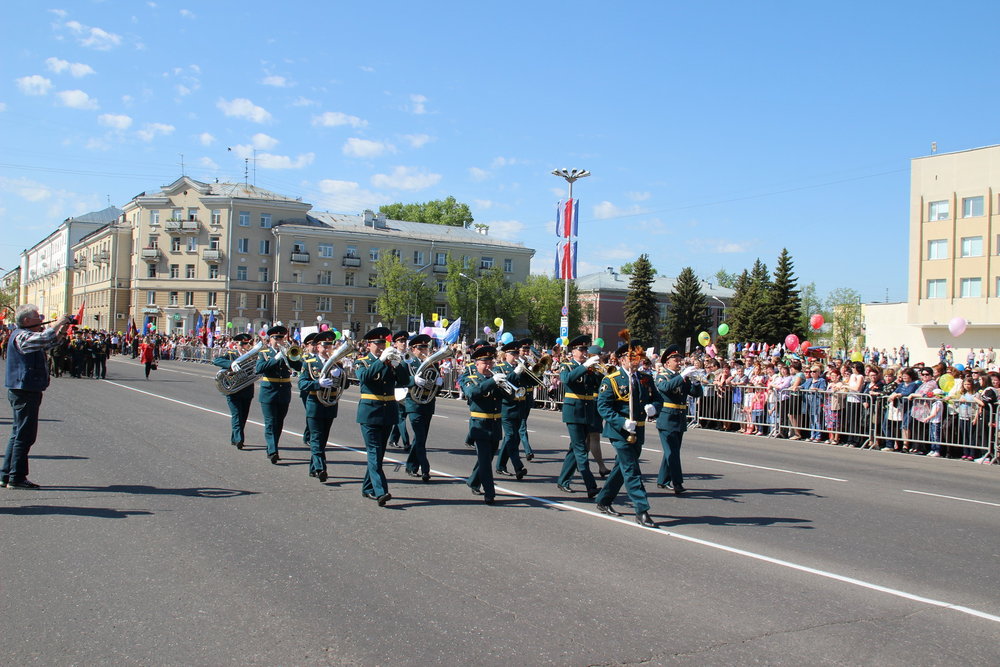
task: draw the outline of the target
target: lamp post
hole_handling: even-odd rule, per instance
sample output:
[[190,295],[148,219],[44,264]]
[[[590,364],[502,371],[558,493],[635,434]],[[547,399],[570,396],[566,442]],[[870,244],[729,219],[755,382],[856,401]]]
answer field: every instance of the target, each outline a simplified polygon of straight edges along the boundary
[[473,340],[475,340],[479,330],[478,323],[479,325],[479,281],[465,274],[460,272],[459,275],[464,278],[473,282],[476,288],[476,304],[475,327],[473,336]]
[[[573,184],[576,180],[590,176],[592,173],[584,169],[573,169],[561,168],[559,169],[554,169],[551,173],[566,180],[568,184],[568,199],[573,200]],[[569,281],[569,277],[568,272],[564,272],[564,295],[563,310],[568,319]],[[568,251],[570,240],[568,236],[566,240]]]
[[722,307],[722,311],[719,323],[721,324],[725,318],[725,311],[726,307],[725,302],[713,295],[708,295],[713,299],[718,302],[719,302]]

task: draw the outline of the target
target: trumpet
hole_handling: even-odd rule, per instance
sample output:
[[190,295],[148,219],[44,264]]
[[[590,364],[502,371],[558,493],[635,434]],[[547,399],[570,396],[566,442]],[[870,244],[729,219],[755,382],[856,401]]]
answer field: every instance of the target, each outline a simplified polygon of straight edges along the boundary
[[530,368],[524,363],[523,359],[517,361],[517,368],[537,385],[542,386],[545,382],[541,379],[541,375],[547,367],[551,366],[552,355],[545,354],[540,357],[538,361],[533,364]]
[[291,344],[280,345],[278,354],[276,355],[276,359],[283,358],[290,362],[299,362],[302,358],[302,349],[299,345]]

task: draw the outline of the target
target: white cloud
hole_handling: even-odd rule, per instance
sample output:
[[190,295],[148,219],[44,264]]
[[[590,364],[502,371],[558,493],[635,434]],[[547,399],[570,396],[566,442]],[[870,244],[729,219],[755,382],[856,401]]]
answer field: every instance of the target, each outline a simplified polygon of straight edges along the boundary
[[218,101],[217,106],[226,116],[242,118],[257,123],[267,123],[271,121],[272,117],[270,113],[261,107],[253,104],[251,100],[244,98],[236,98],[230,101],[222,99]]
[[171,134],[176,129],[173,125],[158,123],[146,123],[143,129],[138,131],[137,136],[142,140],[147,142],[151,141],[157,136],[163,136]]
[[253,147],[259,150],[270,150],[277,146],[279,142],[278,140],[263,133],[256,133],[251,139]]
[[359,66],[359,70],[360,69],[365,72],[372,72],[376,71],[374,67],[368,66]]
[[82,24],[77,21],[68,21],[63,25],[78,36],[79,43],[85,47],[103,51],[112,49],[120,45],[122,41],[121,36],[96,27],[90,27]]
[[387,143],[356,138],[349,138],[342,147],[343,154],[350,157],[365,158],[373,158],[388,152],[395,152],[395,147]]
[[81,63],[71,63],[68,61],[59,59],[54,57],[49,57],[45,62],[48,69],[55,73],[60,73],[67,70],[73,78],[80,78],[91,74],[95,74],[95,70],[88,65]]
[[270,75],[265,77],[261,80],[261,84],[275,87],[284,88],[292,85],[285,77],[277,75]]
[[208,157],[201,157],[198,162],[199,166],[205,169],[215,171],[219,170],[219,165],[210,158]]
[[85,92],[81,90],[69,90],[67,91],[61,91],[56,94],[59,99],[61,104],[66,107],[84,110],[98,109],[98,103]]
[[367,209],[375,209],[382,204],[391,203],[391,199],[385,195],[363,189],[355,182],[330,179],[323,179],[318,184],[318,188],[324,195],[316,202],[325,209],[342,212],[357,212]]
[[517,163],[517,159],[513,158],[498,157],[493,160],[492,164],[492,168],[496,168],[513,165]]
[[626,197],[633,201],[639,202],[648,200],[651,196],[650,192],[634,192],[627,192]]
[[256,157],[258,167],[265,169],[300,169],[308,166],[312,164],[315,158],[315,154],[311,152],[297,156],[294,160],[288,156],[277,155],[266,153],[258,153]]
[[111,145],[105,138],[95,137],[89,139],[85,145],[88,150],[101,150],[103,151],[111,149]]
[[67,11],[60,9],[50,9],[46,11],[51,13],[60,18],[65,18],[67,15]]
[[52,87],[52,81],[40,75],[32,75],[16,79],[16,84],[21,92],[26,95],[46,95]]
[[7,106],[6,103],[2,102],[0,102],[0,112],[3,112],[7,110]]
[[43,183],[23,178],[12,179],[0,177],[0,192],[7,192],[32,203],[46,203],[49,207],[47,218],[62,219],[70,215],[77,215],[100,208],[100,199],[93,195],[82,194],[61,189],[57,189]]
[[426,103],[428,99],[426,96],[418,94],[411,94],[410,99],[412,103],[412,113],[417,114],[426,114]]
[[687,240],[687,244],[694,252],[707,252],[725,254],[743,253],[749,251],[756,242],[751,240],[735,241],[731,239],[699,238]]
[[412,148],[420,148],[432,140],[432,137],[426,134],[414,134],[412,135],[403,135],[403,138],[409,143]]
[[319,102],[314,100],[309,99],[303,96],[300,96],[292,102],[292,106],[298,107],[309,106],[314,106],[319,104]]
[[474,181],[481,182],[487,180],[491,175],[489,171],[476,167],[470,167],[469,172],[471,177]]
[[202,146],[208,146],[214,143],[216,139],[212,134],[207,132],[203,132],[197,137]]
[[594,217],[598,219],[611,219],[631,215],[639,214],[643,210],[637,205],[626,208],[619,207],[608,201],[603,201],[593,207]]
[[398,166],[393,169],[392,174],[376,174],[371,177],[371,182],[375,187],[413,191],[420,190],[437,184],[442,178],[441,174],[426,173],[412,167]]
[[119,131],[123,131],[129,128],[132,124],[133,120],[130,116],[122,114],[103,114],[98,117],[98,122],[102,125]]
[[192,20],[196,18],[195,14],[191,11],[187,9],[180,9],[179,14],[182,18],[192,19]]
[[506,240],[515,240],[521,237],[525,225],[519,221],[512,220],[506,221],[492,221],[485,223],[489,225],[489,235],[498,238]]
[[193,89],[186,86],[182,84],[178,84],[175,86],[175,90],[179,96],[183,97],[188,95],[192,93]]
[[339,112],[326,112],[312,118],[312,125],[330,127],[349,125],[354,128],[365,127],[368,123],[364,120],[358,117]]
[[495,206],[495,202],[488,200],[474,199],[473,202],[474,206],[481,209],[489,209]]

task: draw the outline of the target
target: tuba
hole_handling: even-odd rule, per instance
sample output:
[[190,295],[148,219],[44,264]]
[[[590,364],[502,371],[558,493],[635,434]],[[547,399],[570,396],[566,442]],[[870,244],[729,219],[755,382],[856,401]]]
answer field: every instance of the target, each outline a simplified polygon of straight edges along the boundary
[[349,355],[356,351],[354,343],[349,340],[345,339],[343,344],[336,349],[326,361],[315,379],[330,378],[334,383],[331,387],[318,389],[316,396],[318,401],[325,406],[332,406],[337,404],[342,393],[346,387],[348,382],[347,374],[343,370],[338,377],[332,377],[331,374],[336,364]]
[[436,381],[440,374],[440,370],[437,363],[454,355],[454,350],[449,346],[445,345],[423,361],[415,372],[414,377],[422,377],[429,383],[424,388],[416,385],[409,388],[409,396],[415,403],[423,405],[431,402],[436,396],[440,388],[436,385]]
[[256,358],[264,345],[264,341],[259,341],[253,348],[234,360],[240,367],[240,371],[236,372],[231,370],[223,369],[216,374],[215,379],[217,389],[225,395],[231,395],[253,384],[261,376],[255,373]]

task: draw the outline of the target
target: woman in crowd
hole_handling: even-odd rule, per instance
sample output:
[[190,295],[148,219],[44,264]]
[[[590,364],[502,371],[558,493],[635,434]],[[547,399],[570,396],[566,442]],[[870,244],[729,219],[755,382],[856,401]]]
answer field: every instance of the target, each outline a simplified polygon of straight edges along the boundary
[[801,440],[802,437],[799,431],[799,422],[803,407],[802,398],[800,391],[802,385],[806,379],[805,375],[802,371],[802,364],[799,360],[795,359],[790,362],[792,381],[789,387],[788,416],[790,427],[790,440]]
[[959,442],[963,445],[961,460],[974,461],[978,451],[977,447],[981,447],[980,436],[981,431],[979,427],[981,412],[981,407],[985,404],[977,394],[975,385],[970,377],[963,380],[962,391],[958,405]]
[[[864,422],[866,430],[870,430],[872,425],[880,426],[883,412],[882,404],[879,398],[882,394],[884,383],[881,369],[877,366],[872,366],[867,369],[866,375],[867,379],[864,389],[865,396],[864,401]],[[877,450],[878,446],[877,434],[869,445]]]
[[901,451],[907,454],[910,450],[910,436],[911,406],[910,397],[916,392],[920,385],[916,371],[911,368],[905,368],[900,373],[900,383],[894,392],[887,397],[890,404],[900,410],[900,427],[902,442],[892,449],[895,451]]
[[769,437],[781,437],[781,419],[787,408],[788,394],[788,388],[791,384],[792,379],[787,365],[779,363],[769,385],[769,407],[771,427]]
[[147,335],[139,346],[139,361],[144,365],[145,371],[145,377],[148,381],[154,362],[154,347],[150,338]]

